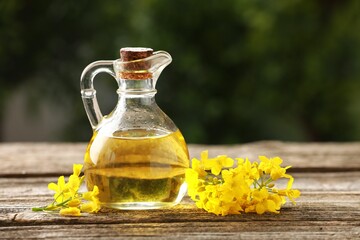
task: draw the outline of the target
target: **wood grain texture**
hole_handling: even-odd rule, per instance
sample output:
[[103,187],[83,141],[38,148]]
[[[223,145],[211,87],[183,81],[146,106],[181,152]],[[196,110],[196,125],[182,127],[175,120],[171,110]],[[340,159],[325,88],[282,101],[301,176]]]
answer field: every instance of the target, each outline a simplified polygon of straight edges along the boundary
[[325,192],[316,194],[305,192],[296,206],[288,204],[282,209],[281,214],[267,214],[261,215],[251,214],[231,215],[223,217],[207,213],[197,208],[187,198],[182,204],[170,209],[146,211],[123,211],[104,209],[97,214],[80,217],[63,217],[53,214],[31,212],[29,208],[17,209],[13,212],[7,212],[10,208],[1,208],[0,217],[0,227],[1,235],[10,238],[20,237],[49,238],[54,237],[58,238],[67,237],[96,239],[100,237],[104,238],[125,237],[137,237],[141,238],[147,236],[165,239],[171,237],[175,239],[185,238],[215,239],[234,238],[243,238],[258,239],[262,238],[301,239],[306,238],[311,239],[326,238],[349,239],[358,239],[360,231],[360,205],[359,201],[360,193],[336,192],[338,193]]
[[[264,155],[270,157],[280,156],[284,160],[284,164],[294,166],[290,171],[300,172],[311,171],[360,171],[360,143],[286,143],[275,141],[263,141],[246,144],[225,146],[217,145],[212,146],[206,145],[189,145],[190,157],[199,157],[201,151],[208,149],[211,156],[226,154],[232,157],[249,157],[250,160],[256,160],[259,155]],[[60,174],[70,174],[72,163],[82,163],[86,147],[86,143],[0,143],[0,176],[8,177],[22,175],[43,176],[56,176]]]
[[360,193],[354,194],[349,193],[335,194],[329,192],[318,194],[304,194],[295,207],[290,203],[285,205],[281,211],[281,214],[268,214],[258,215],[253,213],[236,215],[221,216],[217,216],[196,208],[194,204],[187,198],[180,204],[172,208],[166,209],[160,209],[144,211],[140,210],[125,211],[109,209],[103,209],[97,214],[84,215],[83,217],[63,217],[56,214],[40,213],[31,211],[30,207],[23,206],[19,208],[7,206],[6,208],[1,208],[0,213],[1,218],[0,225],[4,226],[21,225],[28,225],[61,224],[65,221],[68,224],[81,224],[102,223],[106,224],[123,223],[155,223],[178,222],[238,222],[289,221],[293,221],[295,225],[297,221],[324,221],[324,223],[328,221],[352,221],[360,225],[360,203],[352,199],[360,198]]
[[25,238],[47,239],[52,238],[61,239],[65,238],[88,239],[112,239],[116,238],[133,239],[142,239],[146,238],[157,239],[342,239],[359,239],[360,226],[350,222],[340,222],[336,221],[330,222],[326,225],[320,221],[299,221],[295,227],[290,221],[280,222],[275,221],[271,222],[264,221],[257,224],[252,222],[228,222],[224,223],[220,222],[209,222],[205,223],[201,222],[163,223],[151,223],[125,224],[121,223],[107,224],[79,224],[69,225],[65,223],[63,224],[45,225],[40,228],[37,226],[28,226],[2,227],[2,235],[9,239],[20,238]]
[[[292,175],[295,179],[293,187],[307,192],[360,192],[360,172],[349,172],[341,173],[338,172],[334,173],[293,173]],[[40,196],[50,196],[51,191],[47,189],[48,182],[57,182],[57,177],[23,177],[21,178],[0,178],[0,199],[6,199],[10,196],[13,198]],[[275,185],[279,188],[285,187],[287,182],[285,181],[279,181],[279,184]]]
[[[351,239],[358,237],[360,225],[360,185],[356,184],[350,188],[351,179],[359,179],[360,172],[353,172],[350,176],[344,177],[349,173],[295,173],[297,186],[303,193],[296,206],[288,203],[284,206],[280,214],[266,214],[262,215],[250,214],[232,215],[223,217],[210,214],[196,207],[187,196],[178,206],[167,209],[144,211],[123,211],[107,209],[103,209],[97,214],[91,214],[81,217],[62,217],[55,214],[51,214],[32,212],[31,207],[44,205],[52,200],[52,193],[45,188],[48,182],[57,180],[53,177],[35,178],[0,178],[0,229],[10,238],[23,236],[41,238],[78,236],[90,238],[95,238],[100,235],[107,238],[119,236],[128,237],[143,237],[147,236],[165,238],[176,233],[178,237],[199,238],[214,238],[222,236],[233,237],[260,238],[266,236],[275,236],[279,234],[285,238],[318,238],[341,237]],[[330,183],[325,190],[327,179],[338,179],[339,185]],[[91,230],[86,229],[91,226]],[[115,229],[121,232],[113,231]]]
[[[214,215],[197,208],[187,196],[178,206],[166,209],[143,211],[124,211],[103,209],[97,214],[90,214],[80,217],[64,217],[52,214],[32,212],[31,207],[44,205],[52,200],[52,193],[46,188],[49,182],[56,181],[58,176],[71,174],[72,163],[81,163],[87,145],[83,143],[18,143],[0,144],[0,239],[26,238],[31,239],[58,239],[62,238],[85,239],[112,239],[116,238],[133,239],[275,239],[360,239],[360,143],[285,143],[273,141],[267,141],[240,145],[223,146],[189,145],[191,156],[198,156],[202,150],[208,149],[211,155],[227,154],[233,157],[248,157],[255,160],[257,155],[280,156],[285,160],[285,165],[293,165],[294,187],[300,189],[302,193],[295,206],[290,203],[285,204],[280,214],[267,214],[261,215],[251,214],[231,215],[223,217]],[[279,187],[287,185],[284,181],[279,183]]]

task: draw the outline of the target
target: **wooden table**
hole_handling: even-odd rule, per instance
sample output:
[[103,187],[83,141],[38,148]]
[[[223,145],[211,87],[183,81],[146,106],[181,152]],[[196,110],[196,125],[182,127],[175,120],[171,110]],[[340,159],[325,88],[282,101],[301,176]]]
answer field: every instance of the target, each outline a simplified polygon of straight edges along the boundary
[[210,155],[227,154],[233,157],[249,157],[251,161],[256,159],[257,155],[276,156],[282,157],[287,165],[293,165],[291,171],[295,179],[294,188],[300,189],[302,193],[295,206],[286,203],[280,214],[267,214],[261,215],[251,214],[231,215],[223,217],[211,214],[199,209],[186,197],[180,205],[170,209],[143,211],[120,211],[103,209],[100,213],[79,217],[63,217],[53,214],[31,212],[31,206],[39,206],[49,203],[53,194],[46,188],[49,182],[56,181],[58,176],[63,175],[68,176],[72,170],[72,163],[82,163],[86,143],[0,143],[0,238],[12,239],[17,238],[83,238],[90,239],[123,237],[135,239],[149,237],[156,239],[268,239],[276,238],[285,239],[360,239],[360,143],[287,143],[271,141],[266,141],[247,144],[230,146],[209,146],[189,145],[191,157],[198,156],[201,150],[209,149]]

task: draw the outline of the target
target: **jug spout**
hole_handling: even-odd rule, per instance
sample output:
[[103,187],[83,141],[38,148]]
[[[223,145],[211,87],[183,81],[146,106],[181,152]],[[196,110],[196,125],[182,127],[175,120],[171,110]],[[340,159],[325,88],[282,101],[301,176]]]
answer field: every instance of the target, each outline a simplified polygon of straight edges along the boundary
[[156,82],[161,73],[164,69],[167,66],[171,63],[172,59],[171,55],[168,53],[164,51],[157,51],[149,58],[154,58],[150,61],[152,61],[150,72],[152,72],[152,77],[154,81],[155,82]]
[[163,51],[159,51],[153,52],[152,48],[134,48],[122,48],[120,51],[121,58],[115,61],[114,66],[116,73],[117,71],[117,76],[120,80],[141,80],[152,79],[154,86],[161,73],[165,67],[171,63],[172,59],[169,53]]

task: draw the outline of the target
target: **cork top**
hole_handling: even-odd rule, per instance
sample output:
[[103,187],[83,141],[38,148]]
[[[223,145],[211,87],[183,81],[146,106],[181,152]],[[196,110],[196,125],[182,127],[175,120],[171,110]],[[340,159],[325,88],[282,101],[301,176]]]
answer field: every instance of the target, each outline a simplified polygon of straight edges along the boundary
[[148,57],[153,54],[153,49],[149,48],[137,47],[126,47],[120,49],[120,56],[123,63],[123,68],[120,73],[120,77],[124,79],[141,80],[148,79],[152,77],[152,73],[147,70],[151,67],[151,63],[148,61],[140,61],[140,60]]
[[149,48],[135,47],[126,47],[120,49],[120,54],[122,61],[131,61],[146,58],[152,55],[153,53],[153,49]]

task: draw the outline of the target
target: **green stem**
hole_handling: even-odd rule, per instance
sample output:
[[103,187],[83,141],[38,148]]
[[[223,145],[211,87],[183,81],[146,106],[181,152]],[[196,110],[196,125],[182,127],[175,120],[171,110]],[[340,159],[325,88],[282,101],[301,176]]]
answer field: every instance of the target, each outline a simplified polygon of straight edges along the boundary
[[67,203],[72,200],[72,197],[69,198],[65,201],[56,205],[57,206],[63,206]]
[[273,182],[273,181],[270,177],[265,183],[265,185],[269,184],[269,183]]
[[33,207],[32,210],[33,211],[37,212],[44,211],[44,210],[46,207],[47,206],[43,207]]
[[60,203],[54,205],[53,203],[47,206],[41,207],[36,207],[32,208],[32,211],[38,212],[41,211],[51,211],[56,209],[60,207],[64,207],[66,203],[67,203],[73,199],[71,197],[66,200]]
[[54,205],[59,197],[64,195],[64,191],[62,191],[56,198],[57,199],[53,199],[55,200],[49,205]]
[[255,180],[254,183],[254,188],[256,188],[256,183],[260,188],[261,190],[262,184],[261,186],[257,180]]

